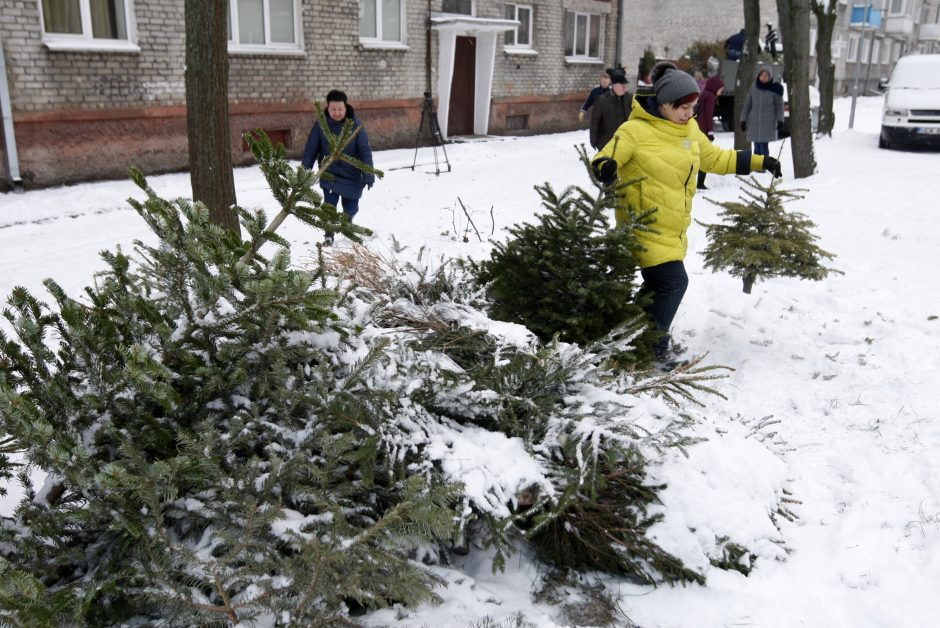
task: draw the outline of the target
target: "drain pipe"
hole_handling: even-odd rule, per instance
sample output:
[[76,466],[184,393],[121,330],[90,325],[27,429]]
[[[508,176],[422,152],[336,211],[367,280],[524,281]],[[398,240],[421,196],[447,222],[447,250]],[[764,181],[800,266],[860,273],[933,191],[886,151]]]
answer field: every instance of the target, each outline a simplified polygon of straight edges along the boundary
[[623,22],[624,0],[618,0],[617,7],[616,29],[615,48],[615,66],[623,67],[623,60],[621,60],[623,44]]
[[9,177],[15,192],[23,192],[23,185],[20,173],[14,131],[12,112],[5,60],[5,54],[3,46],[2,33],[0,33],[0,113],[2,113],[3,125],[4,147]]

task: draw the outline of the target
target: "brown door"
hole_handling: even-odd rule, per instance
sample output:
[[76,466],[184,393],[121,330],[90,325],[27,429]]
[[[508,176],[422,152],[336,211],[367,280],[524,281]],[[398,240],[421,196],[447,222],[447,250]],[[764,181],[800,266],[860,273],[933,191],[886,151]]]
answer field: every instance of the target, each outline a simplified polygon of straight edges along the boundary
[[475,91],[475,68],[476,40],[472,37],[457,36],[456,41],[454,67],[451,89],[448,116],[448,136],[467,135],[473,134],[474,101]]

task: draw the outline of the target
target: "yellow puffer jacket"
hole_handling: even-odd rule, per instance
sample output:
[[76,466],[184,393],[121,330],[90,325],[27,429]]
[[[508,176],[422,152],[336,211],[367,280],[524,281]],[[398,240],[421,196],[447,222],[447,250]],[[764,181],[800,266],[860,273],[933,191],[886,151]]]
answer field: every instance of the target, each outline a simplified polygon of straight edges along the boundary
[[643,250],[638,251],[638,261],[643,268],[684,259],[688,249],[687,230],[691,222],[691,203],[696,192],[697,174],[700,169],[715,174],[745,174],[763,168],[763,156],[753,155],[748,151],[721,149],[709,141],[693,119],[683,126],[651,114],[644,106],[650,97],[635,97],[630,119],[619,127],[612,138],[593,159],[595,163],[606,156],[617,162],[619,179],[623,181],[643,177],[639,183],[627,186],[615,214],[617,226],[630,223],[628,206],[636,215],[655,207],[649,227],[654,231],[637,231],[637,238]]

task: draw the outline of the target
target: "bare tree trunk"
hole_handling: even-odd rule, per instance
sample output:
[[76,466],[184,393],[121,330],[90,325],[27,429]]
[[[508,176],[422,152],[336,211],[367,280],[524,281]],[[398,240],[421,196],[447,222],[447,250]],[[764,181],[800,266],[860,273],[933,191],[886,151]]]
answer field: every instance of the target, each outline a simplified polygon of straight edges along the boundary
[[746,42],[742,56],[738,65],[735,77],[734,95],[734,115],[735,149],[740,150],[747,150],[749,146],[745,133],[741,131],[741,113],[744,101],[755,77],[754,75],[759,51],[760,27],[760,0],[743,0],[743,6]]
[[815,173],[816,167],[814,152],[809,93],[809,30],[810,0],[777,0],[778,13],[781,21],[780,30],[784,45],[784,76],[787,82],[791,139],[790,144],[795,178],[808,177]]
[[210,220],[221,227],[241,233],[235,208],[236,200],[233,174],[228,107],[228,53],[227,48],[228,0],[185,0],[186,56],[185,80],[190,174],[194,200],[203,202],[209,209]]
[[837,0],[812,0],[811,8],[816,18],[817,30],[817,38],[815,46],[817,61],[817,70],[819,81],[820,103],[818,125],[818,133],[831,136],[835,121],[833,111],[835,66],[832,60],[832,37],[837,17],[836,12]]

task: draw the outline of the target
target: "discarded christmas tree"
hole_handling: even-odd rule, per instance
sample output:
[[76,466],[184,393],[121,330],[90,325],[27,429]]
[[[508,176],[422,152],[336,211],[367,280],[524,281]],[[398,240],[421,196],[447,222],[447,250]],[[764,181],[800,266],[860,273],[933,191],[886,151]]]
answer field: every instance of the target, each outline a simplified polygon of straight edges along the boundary
[[[262,211],[238,210],[246,240],[211,223],[204,205],[158,198],[138,171],[132,174],[147,200],[130,202],[157,237],[154,245],[136,242],[136,254],[103,253],[107,267],[79,299],[71,297],[51,279],[44,282],[55,303],[51,308],[22,288],[14,289],[4,313],[13,335],[0,332],[0,432],[31,468],[46,475],[38,487],[23,473],[24,499],[0,527],[0,624],[45,626],[186,625],[348,625],[348,608],[431,601],[439,578],[411,559],[415,547],[449,539],[454,529],[456,489],[431,468],[409,469],[410,453],[392,456],[375,435],[391,423],[387,391],[375,390],[362,376],[383,355],[381,342],[367,347],[337,314],[339,294],[323,287],[316,274],[292,266],[286,245],[271,226],[290,215],[315,228],[336,230],[355,240],[363,231],[321,201],[314,172],[288,166],[282,151],[263,138],[248,138],[282,210],[270,224]],[[332,160],[350,135],[349,127],[333,144]],[[350,342],[359,345],[354,360],[343,359]]]
[[[479,282],[486,286],[493,318],[523,324],[546,342],[556,335],[563,341],[588,345],[624,324],[639,332],[633,350],[640,361],[652,355],[650,350],[654,331],[643,331],[649,323],[641,305],[636,302],[637,243],[633,224],[613,229],[607,217],[612,213],[620,190],[639,181],[619,182],[606,190],[595,181],[598,189],[594,194],[572,185],[559,194],[548,183],[535,187],[542,199],[543,213],[536,216],[537,223],[515,225],[509,229],[509,239],[495,243],[489,260],[481,262],[476,268]],[[590,173],[586,155],[582,147],[581,158]],[[646,215],[635,216],[636,224],[641,224]]]
[[744,292],[750,294],[756,281],[776,277],[793,277],[818,281],[838,270],[823,266],[823,260],[832,259],[833,255],[816,245],[817,237],[810,231],[816,225],[802,213],[785,211],[784,204],[803,198],[801,189],[786,190],[780,187],[780,180],[774,179],[765,187],[755,175],[749,177],[738,177],[746,186],[739,201],[719,202],[707,199],[722,208],[718,215],[726,222],[719,224],[708,224],[697,221],[706,228],[708,243],[703,252],[706,267],[714,271],[727,270],[734,276],[742,279]]

